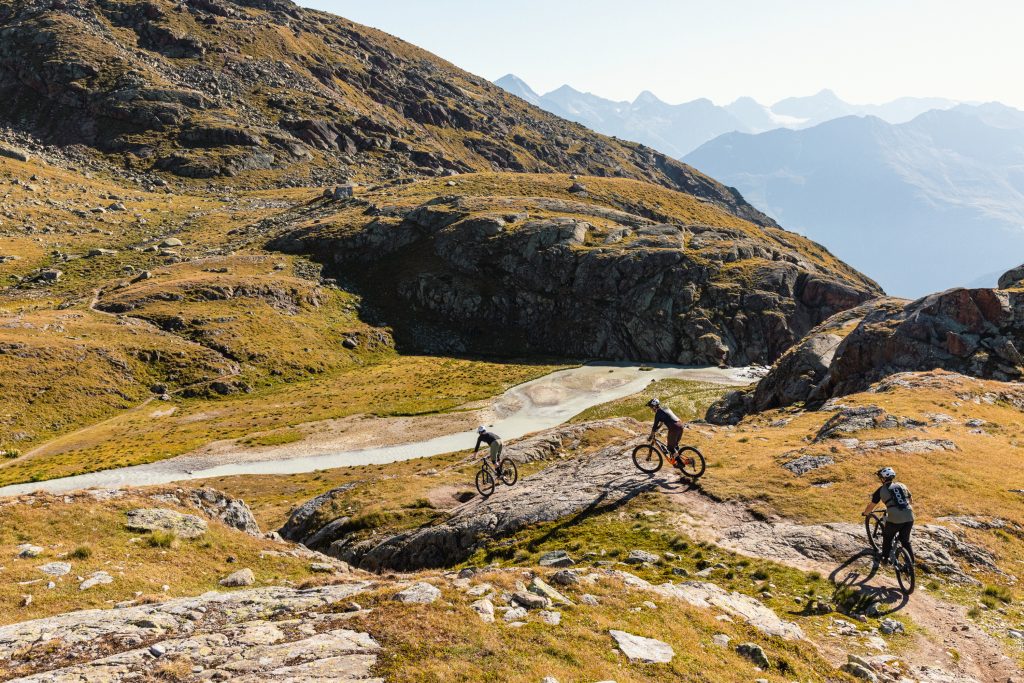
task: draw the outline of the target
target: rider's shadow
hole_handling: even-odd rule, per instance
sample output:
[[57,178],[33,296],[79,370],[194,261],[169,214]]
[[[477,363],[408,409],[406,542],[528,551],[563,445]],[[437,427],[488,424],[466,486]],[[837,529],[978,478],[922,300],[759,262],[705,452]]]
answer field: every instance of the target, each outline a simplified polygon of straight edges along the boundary
[[[842,606],[853,607],[852,612],[861,611],[872,603],[876,605],[875,616],[885,616],[901,610],[908,604],[909,596],[899,589],[887,586],[872,584],[872,580],[877,576],[880,566],[878,559],[871,550],[865,549],[855,554],[843,562],[829,575],[829,579],[834,586],[833,601],[837,603],[837,608]],[[866,559],[871,564],[866,573],[862,572]]]

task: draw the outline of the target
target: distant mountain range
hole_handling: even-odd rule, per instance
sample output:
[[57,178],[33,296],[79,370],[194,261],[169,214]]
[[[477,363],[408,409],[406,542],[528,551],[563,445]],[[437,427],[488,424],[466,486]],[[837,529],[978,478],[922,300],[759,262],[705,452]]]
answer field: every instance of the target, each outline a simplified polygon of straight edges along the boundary
[[994,103],[928,111],[903,124],[892,124],[873,116],[846,116],[803,130],[776,130],[759,134],[727,133],[703,145],[683,159],[742,192],[747,200],[778,220],[820,242],[843,259],[875,278],[888,292],[902,296],[915,296],[955,286],[993,286],[1000,271],[1024,261],[1024,112]]
[[769,107],[749,97],[743,97],[723,107],[703,98],[680,104],[667,104],[649,91],[643,91],[633,102],[611,100],[564,85],[544,95],[538,94],[523,80],[510,73],[494,82],[507,91],[554,114],[580,123],[600,132],[643,143],[670,155],[681,157],[719,135],[730,132],[758,133],[782,127],[793,128],[809,127],[839,117],[851,115],[873,115],[892,123],[903,123],[928,110],[952,108],[957,102],[939,98],[903,98],[879,105],[857,105],[845,102],[829,89],[811,96],[787,98]]
[[999,104],[960,104],[944,98],[901,98],[881,105],[857,105],[845,102],[828,89],[807,97],[788,97],[768,107],[746,97],[721,107],[704,98],[673,106],[644,91],[632,102],[616,102],[564,86],[540,96],[518,77],[508,75],[495,82],[504,89],[561,117],[575,120],[603,133],[643,143],[679,158],[735,188],[750,202],[786,226],[819,241],[844,260],[877,280],[891,295],[915,296],[955,286],[993,286],[999,273],[1024,261],[1024,112]]

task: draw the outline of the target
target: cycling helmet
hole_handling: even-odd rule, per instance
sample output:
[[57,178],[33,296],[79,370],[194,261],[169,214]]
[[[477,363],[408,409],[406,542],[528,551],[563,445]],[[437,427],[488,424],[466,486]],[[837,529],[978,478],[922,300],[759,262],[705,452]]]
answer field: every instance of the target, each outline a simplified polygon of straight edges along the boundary
[[486,427],[482,426],[479,426],[476,431],[478,432],[476,433],[482,434],[486,432]]
[[890,467],[885,467],[877,471],[877,475],[881,478],[887,480],[896,478],[896,473],[894,469]]
[[646,404],[650,407],[654,408],[658,408],[660,406],[660,402],[658,398],[653,398]]

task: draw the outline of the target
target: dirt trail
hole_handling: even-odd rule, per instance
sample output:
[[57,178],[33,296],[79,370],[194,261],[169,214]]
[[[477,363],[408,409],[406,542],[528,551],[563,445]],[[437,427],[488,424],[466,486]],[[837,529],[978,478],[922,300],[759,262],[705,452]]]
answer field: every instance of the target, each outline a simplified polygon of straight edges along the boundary
[[[893,576],[873,571],[873,564],[867,556],[852,556],[842,563],[814,558],[813,549],[793,548],[788,553],[758,552],[758,548],[777,548],[779,541],[773,531],[783,525],[791,535],[793,526],[786,522],[761,523],[740,504],[714,501],[698,489],[672,486],[663,490],[667,497],[682,509],[681,527],[688,535],[746,555],[774,561],[805,571],[816,571],[838,583],[848,583],[876,593],[886,606],[882,611],[903,614],[924,631],[915,637],[914,646],[900,656],[919,673],[936,668],[970,678],[952,679],[952,683],[965,683],[971,679],[984,683],[1004,683],[1024,680],[1019,667],[1004,652],[1000,643],[974,624],[966,615],[966,608],[940,599],[920,589],[904,601]],[[844,662],[846,652],[835,649],[825,653],[835,658],[837,664]],[[819,526],[801,527],[811,534],[823,528]],[[951,652],[960,655],[957,661]]]

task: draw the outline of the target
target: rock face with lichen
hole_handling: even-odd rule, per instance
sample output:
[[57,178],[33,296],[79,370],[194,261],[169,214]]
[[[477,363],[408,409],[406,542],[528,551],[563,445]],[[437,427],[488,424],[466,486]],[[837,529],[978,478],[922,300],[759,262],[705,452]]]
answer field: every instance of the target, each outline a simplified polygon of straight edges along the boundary
[[[941,369],[976,377],[1004,381],[1020,380],[1024,374],[1024,291],[1016,289],[953,289],[909,302],[893,299],[876,300],[824,323],[780,359],[753,391],[731,392],[708,411],[708,420],[717,423],[736,423],[744,414],[799,403],[817,407],[829,399],[861,391],[895,373]],[[841,337],[836,335],[838,328],[845,328]]]
[[398,329],[414,347],[433,352],[482,352],[641,360],[703,365],[770,363],[819,322],[881,293],[873,282],[829,257],[820,247],[779,229],[740,222],[728,214],[707,212],[703,223],[680,210],[656,212],[627,195],[633,186],[592,182],[587,200],[555,197],[447,195],[406,207],[385,204],[372,195],[353,205],[362,211],[340,234],[331,224],[304,226],[272,242],[271,246],[295,253],[311,253],[347,277],[363,283],[369,299],[386,311],[389,322],[415,321]]

